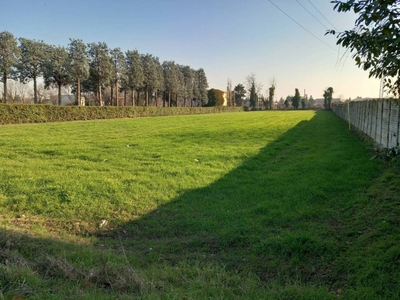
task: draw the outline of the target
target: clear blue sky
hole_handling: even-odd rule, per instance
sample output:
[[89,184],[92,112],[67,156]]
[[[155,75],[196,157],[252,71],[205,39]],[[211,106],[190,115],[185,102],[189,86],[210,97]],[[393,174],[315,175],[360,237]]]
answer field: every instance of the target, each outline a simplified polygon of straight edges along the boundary
[[342,57],[346,50],[335,45],[336,39],[332,36],[325,36],[326,28],[333,29],[331,23],[340,31],[354,27],[355,14],[340,14],[334,11],[330,0],[271,0],[280,8],[299,23],[298,25],[268,0],[132,0],[21,0],[3,2],[0,12],[0,31],[6,30],[19,37],[41,40],[49,44],[66,46],[69,42],[69,38],[78,38],[87,43],[96,42],[106,42],[110,48],[120,47],[123,51],[136,49],[141,53],[149,53],[159,57],[160,61],[173,60],[180,64],[188,65],[195,69],[201,68],[205,70],[210,87],[225,90],[228,78],[232,81],[233,86],[245,82],[245,77],[252,73],[256,75],[257,80],[263,84],[263,94],[269,88],[271,78],[275,77],[277,82],[276,99],[294,94],[295,88],[316,98],[322,97],[323,90],[331,85],[334,89],[336,98],[341,94],[344,98],[367,97],[377,97],[379,93],[379,80],[368,79],[368,73],[357,68],[350,55]]

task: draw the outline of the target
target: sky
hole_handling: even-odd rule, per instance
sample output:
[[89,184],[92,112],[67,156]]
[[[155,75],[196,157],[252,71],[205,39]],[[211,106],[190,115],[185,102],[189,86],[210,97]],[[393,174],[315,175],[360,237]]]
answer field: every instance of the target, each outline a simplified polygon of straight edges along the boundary
[[105,42],[109,48],[119,47],[122,51],[137,50],[144,54],[149,53],[160,58],[160,61],[171,60],[194,69],[204,68],[210,88],[226,90],[228,78],[232,83],[233,87],[240,83],[245,85],[247,76],[254,74],[257,80],[263,87],[261,93],[266,94],[274,77],[276,82],[275,100],[294,94],[296,88],[303,94],[321,99],[325,88],[334,87],[334,97],[348,98],[365,97],[379,97],[380,80],[368,78],[368,73],[358,68],[347,50],[336,45],[336,37],[325,34],[328,28],[342,31],[353,28],[356,15],[352,13],[339,13],[333,10],[334,5],[328,0],[138,0],[23,0],[15,1],[7,0],[0,8],[0,31],[9,31],[17,38],[41,40],[48,44],[67,46],[70,38],[81,39],[86,43]]

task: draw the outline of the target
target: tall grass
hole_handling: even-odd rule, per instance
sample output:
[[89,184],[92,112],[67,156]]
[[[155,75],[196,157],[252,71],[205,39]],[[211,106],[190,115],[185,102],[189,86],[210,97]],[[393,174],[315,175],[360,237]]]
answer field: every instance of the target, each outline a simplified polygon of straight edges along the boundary
[[0,259],[1,293],[8,297],[23,295],[33,298],[51,297],[98,298],[228,298],[315,299],[343,297],[348,298],[394,298],[400,296],[395,284],[400,276],[398,269],[400,250],[396,242],[399,233],[396,197],[399,185],[394,184],[389,192],[381,192],[384,185],[399,178],[396,170],[385,171],[379,161],[371,160],[364,142],[347,133],[345,124],[329,112],[299,111],[295,112],[257,112],[57,124],[26,125],[0,128],[1,175],[0,180],[0,200],[3,230],[0,236],[3,249],[0,254],[8,263]]

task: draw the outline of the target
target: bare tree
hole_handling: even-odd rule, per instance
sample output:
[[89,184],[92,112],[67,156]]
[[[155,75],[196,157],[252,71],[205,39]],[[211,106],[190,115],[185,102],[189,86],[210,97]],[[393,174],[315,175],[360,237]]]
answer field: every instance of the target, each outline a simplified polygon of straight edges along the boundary
[[7,95],[8,100],[12,103],[16,102],[25,103],[28,92],[30,92],[31,88],[27,85],[20,82],[16,80],[9,79],[7,83],[8,84]]
[[257,82],[256,77],[257,76],[253,73],[252,73],[246,77],[246,89],[248,90],[249,94],[253,84],[254,84],[255,90],[256,93],[259,94],[261,93],[263,86],[264,85],[260,82]]
[[51,96],[52,94],[57,95],[56,93],[52,91],[54,89],[47,89],[45,88],[44,83],[38,83],[36,86],[36,90],[29,90],[29,96],[30,94],[31,98],[35,98],[35,94],[36,96],[36,100],[34,100],[34,103],[44,104],[50,101],[51,100]]

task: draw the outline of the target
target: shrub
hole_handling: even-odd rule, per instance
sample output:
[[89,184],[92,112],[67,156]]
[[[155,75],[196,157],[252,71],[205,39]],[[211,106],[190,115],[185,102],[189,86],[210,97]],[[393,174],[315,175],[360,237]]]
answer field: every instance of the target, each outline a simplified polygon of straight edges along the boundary
[[214,89],[210,89],[208,92],[208,98],[209,100],[207,106],[222,106],[224,102],[223,93],[225,92],[218,90]]
[[117,107],[113,106],[108,107],[84,106],[66,106],[40,105],[6,104],[0,104],[0,125],[10,124],[37,123],[75,121],[106,119],[147,117],[151,117],[175,115],[204,114],[228,112],[236,112],[243,111],[243,107],[224,107],[220,106],[206,107],[143,107],[139,106],[133,107],[121,106]]

